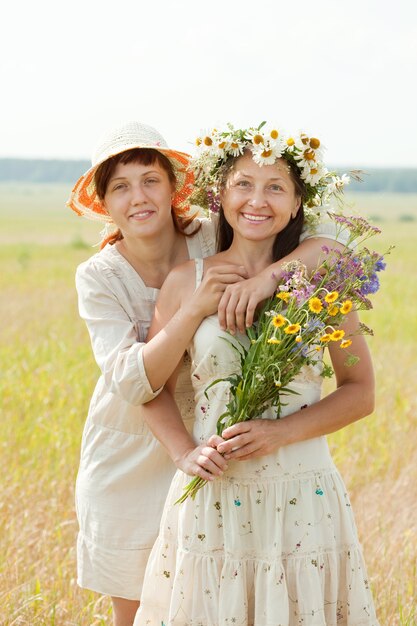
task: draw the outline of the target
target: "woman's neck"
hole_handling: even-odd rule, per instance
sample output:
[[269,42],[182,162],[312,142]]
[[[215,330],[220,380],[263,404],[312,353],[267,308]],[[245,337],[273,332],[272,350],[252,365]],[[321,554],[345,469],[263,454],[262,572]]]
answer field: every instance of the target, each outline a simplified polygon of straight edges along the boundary
[[248,276],[251,277],[256,275],[270,265],[273,261],[273,257],[272,252],[273,242],[265,241],[252,241],[245,239],[240,239],[235,236],[229,249],[221,253],[222,260],[244,266],[248,272]]
[[121,255],[128,261],[141,277],[147,286],[156,288],[160,288],[169,272],[177,265],[186,261],[189,257],[185,236],[178,232],[173,228],[158,234],[158,237],[152,237],[140,239],[126,237],[115,244]]

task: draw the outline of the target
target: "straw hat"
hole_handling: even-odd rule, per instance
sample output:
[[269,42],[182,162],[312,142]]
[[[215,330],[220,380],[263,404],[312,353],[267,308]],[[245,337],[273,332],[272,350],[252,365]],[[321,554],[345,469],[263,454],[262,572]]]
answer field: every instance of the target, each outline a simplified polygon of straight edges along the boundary
[[194,178],[188,168],[190,156],[185,153],[169,149],[165,140],[153,127],[137,122],[128,122],[105,135],[96,150],[92,160],[92,166],[76,183],[66,204],[79,215],[91,219],[111,223],[111,218],[98,197],[94,180],[94,175],[99,165],[111,157],[134,148],[153,148],[165,155],[171,161],[176,178],[176,190],[173,199],[173,207],[177,215],[184,215],[189,209],[188,199],[191,192]]

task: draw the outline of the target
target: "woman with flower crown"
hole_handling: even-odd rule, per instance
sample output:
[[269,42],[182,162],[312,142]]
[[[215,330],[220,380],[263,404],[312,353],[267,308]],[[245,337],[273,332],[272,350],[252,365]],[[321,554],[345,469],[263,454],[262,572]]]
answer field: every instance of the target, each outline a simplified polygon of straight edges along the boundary
[[[344,329],[360,362],[349,369],[339,345],[328,346],[337,381],[337,390],[320,400],[322,361],[304,366],[289,387],[296,393],[287,396],[279,421],[271,408],[262,413],[262,418],[233,425],[219,436],[214,434],[218,420],[228,409],[230,380],[241,367],[237,340],[243,344],[250,340],[240,333],[234,339],[220,328],[216,316],[208,316],[200,325],[187,349],[192,361],[192,379],[195,397],[194,442],[181,424],[179,413],[174,401],[175,374],[156,398],[142,408],[144,417],[180,469],[175,474],[165,503],[159,534],[148,561],[140,606],[134,626],[156,625],[171,626],[336,626],[378,626],[364,563],[346,490],[330,455],[325,435],[369,414],[373,410],[374,384],[372,364],[364,338],[359,334],[357,313],[346,310]],[[152,337],[188,302],[208,271],[223,263],[243,265],[251,278],[296,249],[303,226],[305,205],[313,198],[319,204],[334,191],[333,181],[321,164],[319,144],[304,137],[281,139],[271,131],[229,129],[216,132],[215,139],[202,146],[194,164],[198,192],[218,202],[220,214],[218,254],[189,262],[170,273],[161,290],[150,331]],[[181,468],[182,459],[198,449],[197,466],[190,474],[208,481],[192,498],[181,498],[189,478]],[[201,446],[206,444],[222,454],[222,462],[216,455],[201,454]]]
[[[213,220],[199,217],[190,207],[189,196],[192,190],[193,172],[188,170],[189,155],[168,148],[162,136],[151,127],[131,121],[107,134],[98,147],[92,168],[78,180],[68,204],[78,215],[103,221],[113,232],[106,236],[101,250],[78,268],[76,277],[80,314],[87,324],[95,357],[102,373],[93,395],[84,431],[76,490],[77,515],[80,526],[77,546],[79,586],[112,596],[115,626],[131,626],[139,602],[145,565],[157,532],[164,501],[175,468],[169,456],[152,435],[143,419],[141,405],[157,396],[175,368],[200,321],[219,307],[219,318],[224,328],[244,330],[245,323],[251,323],[255,306],[274,291],[281,264],[274,264],[258,277],[243,281],[246,272],[236,265],[223,264],[207,272],[201,286],[182,309],[152,341],[145,343],[159,289],[170,269],[188,259],[207,256],[215,252],[215,230]],[[334,238],[335,233],[331,226],[320,224],[317,231],[303,232],[308,239],[293,253],[314,268],[324,240],[313,236]],[[185,422],[190,429],[193,407],[188,365],[185,361],[175,396]],[[222,465],[224,459],[213,449],[203,446],[182,460],[179,465],[185,472],[196,471],[198,457],[210,455]]]

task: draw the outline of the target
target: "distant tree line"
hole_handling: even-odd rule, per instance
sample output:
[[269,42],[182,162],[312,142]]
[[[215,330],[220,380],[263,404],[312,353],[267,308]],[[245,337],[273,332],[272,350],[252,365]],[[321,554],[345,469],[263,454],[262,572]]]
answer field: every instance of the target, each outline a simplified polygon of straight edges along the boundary
[[88,169],[92,165],[88,161],[76,160],[60,160],[20,159],[4,158],[0,160],[0,181],[5,182],[60,183],[72,183],[76,181],[80,175]]
[[[0,182],[54,183],[74,183],[80,175],[90,167],[90,162],[82,160],[51,160],[2,158],[0,162]],[[361,176],[363,182],[358,182],[351,177],[351,183],[348,191],[371,192],[384,192],[417,193],[417,168],[363,168]],[[349,168],[334,168],[346,172]]]

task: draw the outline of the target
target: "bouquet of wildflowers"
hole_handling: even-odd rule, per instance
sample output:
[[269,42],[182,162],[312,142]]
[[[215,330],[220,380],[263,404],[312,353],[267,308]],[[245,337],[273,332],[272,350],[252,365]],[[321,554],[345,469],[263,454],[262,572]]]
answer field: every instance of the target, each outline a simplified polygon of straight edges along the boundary
[[[229,344],[240,353],[241,370],[226,379],[230,384],[230,393],[225,412],[218,419],[217,434],[221,435],[224,429],[239,422],[260,417],[268,407],[276,407],[277,418],[281,417],[282,395],[293,393],[289,386],[304,365],[313,365],[322,359],[322,348],[329,342],[337,342],[342,350],[347,350],[347,365],[354,365],[359,359],[348,351],[352,342],[341,327],[349,311],[373,308],[369,296],[379,289],[378,272],[386,268],[383,256],[363,246],[363,242],[369,237],[380,232],[378,228],[371,226],[364,218],[329,214],[336,223],[338,230],[349,229],[348,247],[342,252],[323,248],[324,259],[313,275],[308,278],[305,267],[298,261],[288,263],[284,268],[283,281],[275,295],[266,303],[255,325],[246,331],[250,341],[248,348],[239,342],[239,348]],[[187,486],[178,502],[183,502],[189,495],[193,498],[206,481],[196,476]],[[333,376],[333,371],[330,366],[324,365],[321,376]],[[360,324],[359,334],[372,334],[372,330],[364,324]],[[225,379],[217,379],[206,390],[212,386]]]

